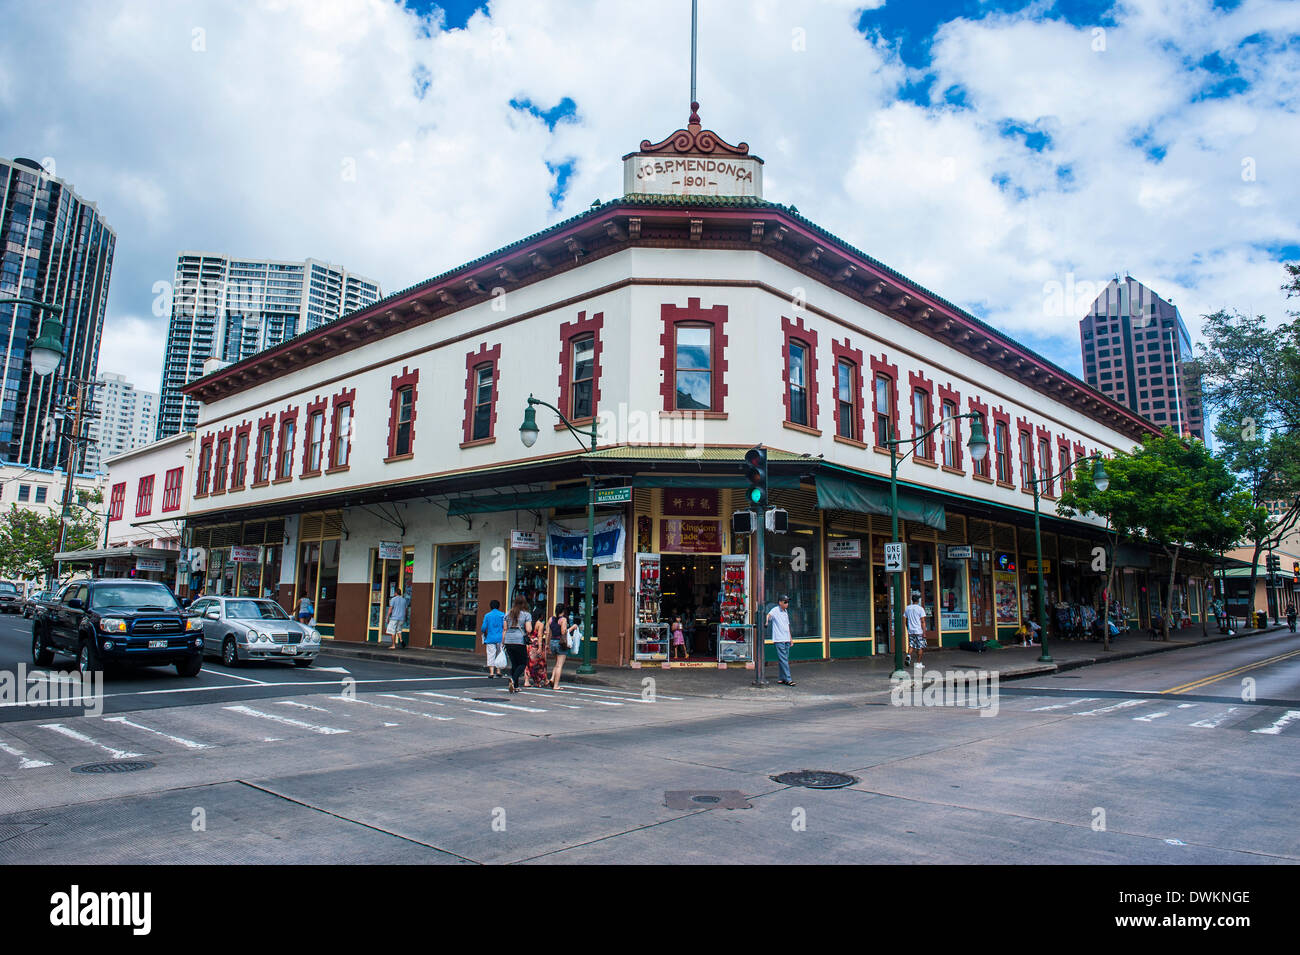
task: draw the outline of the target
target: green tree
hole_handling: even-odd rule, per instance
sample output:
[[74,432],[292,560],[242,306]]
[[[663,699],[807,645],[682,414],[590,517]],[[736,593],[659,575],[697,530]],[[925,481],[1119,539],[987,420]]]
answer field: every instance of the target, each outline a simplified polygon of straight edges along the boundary
[[[57,551],[61,518],[58,511],[19,507],[12,503],[8,512],[0,516],[0,575],[15,578],[43,578],[54,571],[54,555]],[[93,548],[99,541],[100,521],[92,510],[76,505],[69,507],[68,523],[64,541],[64,551]]]

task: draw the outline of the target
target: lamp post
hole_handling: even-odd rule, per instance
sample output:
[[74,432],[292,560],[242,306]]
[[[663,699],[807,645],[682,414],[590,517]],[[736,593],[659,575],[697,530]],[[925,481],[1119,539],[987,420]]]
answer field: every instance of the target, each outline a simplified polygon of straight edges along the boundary
[[[1062,476],[1077,466],[1090,460],[1094,461],[1093,478],[1094,484],[1100,492],[1105,492],[1109,486],[1109,478],[1104,468],[1100,454],[1092,454],[1076,459],[1057,473],[1040,478],[1036,476],[1032,458],[1029,462],[1029,477],[1033,492],[1038,603],[1039,633],[1042,652],[1038,661],[1048,663],[1054,662],[1048,649],[1047,636],[1047,619],[1040,522],[1040,485],[1051,482]],[[1102,625],[1107,628],[1110,622],[1106,619]]]
[[[581,674],[591,674],[596,672],[591,658],[592,634],[592,608],[595,600],[594,581],[594,530],[595,496],[594,476],[588,475],[587,533],[585,547],[585,598],[583,602],[582,662],[577,672]],[[590,441],[590,450],[594,452],[597,447],[597,429],[594,423],[589,431],[575,427],[558,408],[529,394],[523,423],[519,429],[521,440],[525,447],[530,448],[535,444],[538,434],[534,405],[541,405],[554,411],[571,433],[583,444],[585,439]]]
[[[923,433],[910,438],[891,439],[884,443],[889,447],[891,458],[891,518],[892,540],[899,543],[899,511],[897,489],[898,466],[910,455],[914,453],[918,444],[953,421],[963,418],[972,419],[971,433],[967,446],[974,461],[982,461],[987,454],[988,444],[980,415],[976,412],[967,412],[944,419]],[[907,675],[904,667],[903,582],[906,564],[896,573],[893,586],[894,596],[894,657],[895,669],[891,677],[901,679]],[[911,448],[900,457],[897,450],[901,444],[912,444]]]

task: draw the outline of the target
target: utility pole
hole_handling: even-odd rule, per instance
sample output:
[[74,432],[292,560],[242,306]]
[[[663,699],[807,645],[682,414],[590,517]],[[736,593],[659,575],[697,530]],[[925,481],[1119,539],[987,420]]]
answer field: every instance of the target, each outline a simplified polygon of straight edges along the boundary
[[[55,551],[56,555],[64,550],[70,501],[73,490],[73,482],[77,448],[79,444],[85,397],[85,382],[78,380],[77,385],[77,395],[73,410],[74,415],[72,432],[68,437],[68,452],[65,464],[65,482],[57,547]],[[54,568],[54,580],[50,589],[54,589],[61,576],[61,562],[56,558]]]

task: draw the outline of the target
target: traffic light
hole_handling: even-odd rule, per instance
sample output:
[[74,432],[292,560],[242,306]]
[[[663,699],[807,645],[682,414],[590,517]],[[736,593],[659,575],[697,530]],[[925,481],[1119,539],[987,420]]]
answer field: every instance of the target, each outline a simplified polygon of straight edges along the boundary
[[1280,556],[1271,553],[1266,556],[1266,576],[1271,580],[1275,580],[1280,574]]
[[1293,561],[1293,583],[1300,584],[1300,561]]
[[767,451],[760,445],[748,451],[744,458],[744,467],[749,486],[747,493],[747,500],[750,505],[756,507],[767,507],[768,497]]

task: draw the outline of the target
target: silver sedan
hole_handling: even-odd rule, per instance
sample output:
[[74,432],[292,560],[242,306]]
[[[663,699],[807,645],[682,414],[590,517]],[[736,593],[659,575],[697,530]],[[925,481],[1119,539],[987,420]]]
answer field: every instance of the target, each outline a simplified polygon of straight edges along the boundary
[[247,597],[201,597],[190,606],[188,612],[203,622],[204,655],[219,655],[225,665],[232,667],[249,660],[271,660],[292,661],[296,667],[309,667],[314,663],[320,651],[320,635],[315,629],[294,620],[273,600]]

